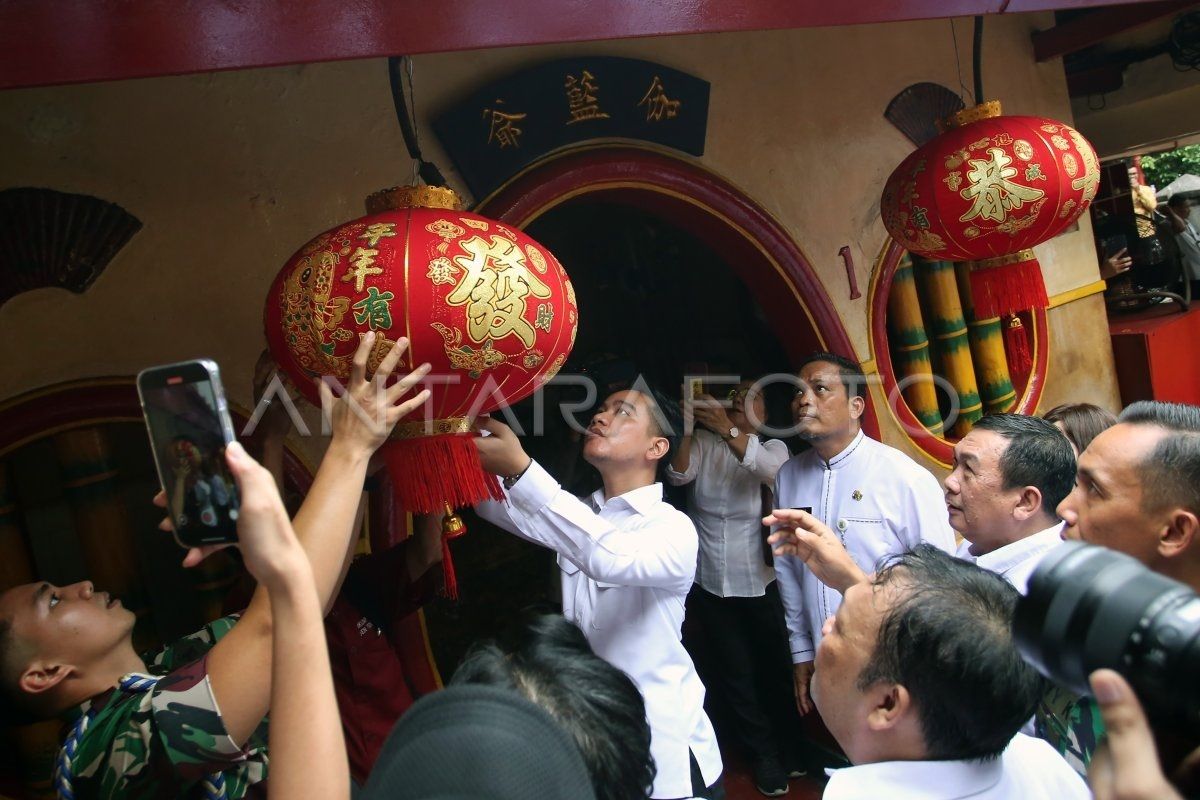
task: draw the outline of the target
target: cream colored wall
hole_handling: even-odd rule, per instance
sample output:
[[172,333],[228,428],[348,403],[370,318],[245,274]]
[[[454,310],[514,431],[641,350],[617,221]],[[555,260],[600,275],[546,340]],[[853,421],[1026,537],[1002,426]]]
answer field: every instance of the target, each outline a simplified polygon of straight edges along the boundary
[[[359,215],[365,194],[408,179],[409,167],[396,124],[383,61],[372,60],[0,93],[0,151],[8,155],[0,186],[42,186],[115,200],[142,219],[146,226],[83,297],[46,289],[19,296],[0,308],[0,398],[78,376],[132,374],[147,364],[206,355],[220,361],[233,400],[248,403],[250,370],[263,344],[260,319],[264,293],[277,268],[308,238],[335,223]],[[863,288],[886,237],[876,209],[881,185],[912,146],[881,115],[894,93],[918,80],[958,85],[950,20],[848,28],[679,37],[429,55],[415,59],[418,108],[425,120],[479,83],[544,59],[589,53],[631,56],[659,61],[712,82],[708,142],[701,164],[742,188],[788,228],[824,281],[860,358],[869,356],[865,298],[851,301],[838,249],[850,244]],[[989,17],[985,42],[985,81],[989,96],[1003,100],[1007,111],[1071,119],[1060,63],[1034,64],[1028,35],[1048,17]],[[1038,248],[1051,294],[1093,282],[1098,274],[1088,225]],[[1105,321],[1096,313],[1075,320],[1090,348],[1079,353],[1099,392],[1115,393],[1109,349],[1094,347]],[[969,82],[969,22],[956,22],[964,81]],[[428,124],[422,125],[422,143],[457,182]],[[1074,348],[1070,330],[1051,349]],[[885,439],[900,438],[885,414]]]

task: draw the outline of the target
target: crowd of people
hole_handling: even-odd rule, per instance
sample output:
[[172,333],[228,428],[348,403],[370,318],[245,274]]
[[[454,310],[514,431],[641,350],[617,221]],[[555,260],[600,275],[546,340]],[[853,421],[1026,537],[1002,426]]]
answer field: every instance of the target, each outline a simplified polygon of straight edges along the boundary
[[[791,410],[801,453],[763,435],[765,410],[756,382],[741,383],[723,400],[688,390],[682,403],[640,383],[601,398],[585,434],[581,456],[598,471],[603,487],[582,499],[565,490],[499,419],[479,418],[475,441],[483,469],[500,477],[505,500],[480,504],[478,513],[504,530],[555,552],[561,580],[562,615],[528,614],[494,639],[475,643],[445,688],[414,701],[384,633],[434,591],[439,520],[422,518],[407,545],[349,565],[372,455],[396,422],[428,399],[417,388],[429,365],[392,381],[367,379],[371,336],[362,341],[345,395],[333,400],[331,442],[299,511],[290,520],[278,491],[280,443],[270,436],[257,461],[235,442],[224,451],[241,503],[237,547],[258,586],[245,608],[148,657],[132,648],[133,615],[90,583],[21,585],[0,595],[0,692],[6,721],[62,717],[66,726],[54,778],[60,798],[238,798],[266,796],[327,798],[722,798],[725,764],[705,705],[709,690],[732,709],[727,742],[745,749],[760,793],[786,795],[789,779],[809,768],[795,740],[800,716],[817,713],[846,760],[828,774],[825,798],[1171,798],[1181,796],[1160,765],[1150,727],[1129,684],[1117,672],[1098,670],[1086,696],[1054,684],[1021,657],[1012,630],[1014,610],[1040,560],[1069,538],[1113,549],[1195,589],[1200,587],[1200,407],[1135,402],[1116,418],[1093,405],[1060,406],[1041,418],[1014,414],[986,415],[955,446],[952,470],[942,483],[907,455],[867,436],[860,425],[869,399],[860,366],[832,353],[816,353],[800,363]],[[684,617],[708,631],[716,656],[700,675],[683,637]],[[360,662],[331,661],[329,643],[348,630],[377,643]],[[402,339],[376,369],[385,380],[395,372],[406,345]],[[687,488],[686,510],[665,502],[663,482]],[[212,548],[189,550],[184,563],[198,564]],[[396,723],[385,740],[360,734]]]

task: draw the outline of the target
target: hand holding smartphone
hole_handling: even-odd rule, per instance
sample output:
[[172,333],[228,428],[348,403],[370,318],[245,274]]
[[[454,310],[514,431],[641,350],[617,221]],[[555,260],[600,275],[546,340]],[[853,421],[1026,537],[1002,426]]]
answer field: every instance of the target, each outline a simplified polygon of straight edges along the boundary
[[236,542],[239,501],[236,484],[225,462],[225,449],[235,438],[217,365],[210,360],[196,360],[146,369],[138,375],[137,385],[158,474],[166,496],[168,512],[173,523],[176,541],[184,548]]

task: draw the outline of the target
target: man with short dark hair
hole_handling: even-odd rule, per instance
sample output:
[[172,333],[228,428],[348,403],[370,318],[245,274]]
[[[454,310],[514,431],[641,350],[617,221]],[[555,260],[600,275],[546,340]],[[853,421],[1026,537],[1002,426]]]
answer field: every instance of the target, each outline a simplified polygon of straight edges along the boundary
[[721,758],[712,726],[703,709],[704,688],[680,639],[686,599],[697,569],[698,537],[690,518],[665,502],[655,473],[671,451],[671,436],[679,433],[666,424],[665,414],[671,410],[646,387],[611,393],[597,409],[587,429],[582,456],[599,471],[604,487],[582,501],[568,492],[526,453],[512,430],[495,419],[480,420],[481,436],[475,439],[483,468],[502,477],[508,504],[489,502],[476,507],[485,518],[526,539],[556,551],[561,572],[564,616],[582,629],[597,654],[630,676],[643,694],[652,735],[651,748],[657,771],[651,798],[723,798]]
[[1168,201],[1168,215],[1185,270],[1187,280],[1200,281],[1200,234],[1190,217],[1191,201],[1181,194],[1173,194]]
[[[804,512],[780,509],[767,519],[781,528],[773,537],[778,552],[804,558],[817,575],[845,593],[844,602],[825,624],[812,683],[813,699],[824,721],[854,766],[834,772],[822,796],[824,800],[962,798],[974,800],[1071,800],[1091,797],[1084,783],[1046,743],[1017,733],[1039,698],[1044,683],[1034,668],[1023,660],[1012,639],[1011,620],[1018,594],[1004,579],[925,544],[885,562],[873,579],[858,573],[833,532]],[[829,557],[846,568],[825,570]]]
[[[808,508],[814,517],[837,531],[852,558],[866,571],[882,558],[928,542],[950,553],[955,549],[955,540],[946,519],[941,488],[933,475],[906,455],[865,435],[860,422],[866,407],[866,379],[856,363],[832,353],[815,353],[802,360],[798,376],[798,387],[792,407],[796,433],[812,447],[787,461],[775,478],[775,507],[780,508]],[[802,714],[812,709],[808,688],[825,619],[837,611],[842,595],[818,579],[803,561],[789,557],[775,558],[775,567],[789,633],[797,706]]]
[[1103,546],[1131,555],[1152,569],[1197,589],[1200,585],[1200,406],[1142,400],[1129,406],[1118,416],[1118,423],[1096,437],[1079,458],[1076,486],[1058,508],[1058,515],[1066,522],[1065,537]]
[[1070,491],[1074,481],[1075,459],[1069,440],[1051,423],[1036,417],[1013,414],[994,414],[982,417],[966,435],[955,444],[953,469],[943,482],[950,525],[965,539],[957,555],[1003,576],[1024,594],[1029,577],[1043,554],[1061,542],[1061,521],[1054,510]]
[[627,675],[595,654],[580,628],[559,615],[546,614],[530,617],[500,638],[474,645],[457,668],[450,685],[482,685],[502,687],[520,693],[547,711],[567,732],[578,747],[590,775],[597,800],[645,800],[653,784],[656,770],[650,752],[651,735],[641,692]]

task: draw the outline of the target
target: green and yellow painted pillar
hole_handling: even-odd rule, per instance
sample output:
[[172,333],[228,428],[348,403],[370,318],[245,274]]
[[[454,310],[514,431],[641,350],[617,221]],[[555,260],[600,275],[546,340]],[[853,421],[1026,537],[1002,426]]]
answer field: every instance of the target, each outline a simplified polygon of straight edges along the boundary
[[920,422],[935,436],[943,435],[943,421],[939,407],[935,386],[932,381],[932,367],[930,355],[930,345],[920,305],[911,257],[906,253],[902,258],[893,276],[888,303],[888,326],[891,339],[889,347],[894,366],[898,374],[898,381],[904,385],[903,396],[908,406]]
[[934,359],[940,373],[958,393],[959,414],[950,432],[955,438],[965,435],[982,415],[982,406],[977,385],[966,323],[957,285],[954,263],[946,261],[928,261],[913,256],[914,269],[919,287],[926,300],[925,306],[929,313],[928,331],[932,335]]
[[960,298],[968,328],[970,344],[984,413],[1001,413],[1009,410],[1016,401],[1016,393],[1012,383],[1005,351],[1000,317],[978,320],[974,314],[970,285],[970,261],[956,264],[956,276]]

